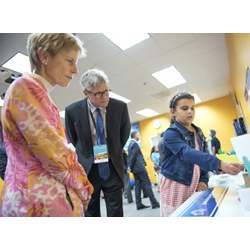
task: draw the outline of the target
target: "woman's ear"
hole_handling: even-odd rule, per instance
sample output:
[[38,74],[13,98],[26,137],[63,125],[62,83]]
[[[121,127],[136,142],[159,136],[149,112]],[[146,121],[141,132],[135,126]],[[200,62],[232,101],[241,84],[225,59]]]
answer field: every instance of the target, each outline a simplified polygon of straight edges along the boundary
[[37,55],[39,59],[40,64],[43,65],[47,65],[48,63],[48,56],[47,54],[42,47],[39,47],[37,50]]

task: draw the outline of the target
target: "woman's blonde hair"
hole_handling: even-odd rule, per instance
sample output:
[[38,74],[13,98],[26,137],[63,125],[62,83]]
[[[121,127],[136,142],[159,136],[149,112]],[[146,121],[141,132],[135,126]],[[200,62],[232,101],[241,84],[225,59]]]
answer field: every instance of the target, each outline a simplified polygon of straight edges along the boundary
[[29,35],[27,42],[27,50],[31,66],[31,71],[39,71],[41,67],[41,63],[38,57],[37,51],[40,47],[41,48],[43,49],[45,53],[47,53],[52,56],[54,56],[62,50],[69,50],[73,49],[80,52],[80,56],[86,57],[86,51],[83,46],[83,43],[79,38],[72,34],[68,33],[34,33]]

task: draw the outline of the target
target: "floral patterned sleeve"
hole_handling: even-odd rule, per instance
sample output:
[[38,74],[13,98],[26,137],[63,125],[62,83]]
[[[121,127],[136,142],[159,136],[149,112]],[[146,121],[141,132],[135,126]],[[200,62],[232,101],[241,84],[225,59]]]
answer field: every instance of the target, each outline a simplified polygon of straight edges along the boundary
[[12,98],[10,98],[7,104],[7,111],[9,118],[13,120],[27,143],[30,150],[41,163],[42,167],[47,171],[55,178],[66,186],[73,189],[84,204],[89,200],[90,196],[93,192],[93,188],[91,184],[88,180],[85,172],[82,166],[78,162],[76,154],[68,145],[60,119],[58,110],[48,96],[47,91],[43,89],[39,86],[26,84],[19,84],[12,93]]

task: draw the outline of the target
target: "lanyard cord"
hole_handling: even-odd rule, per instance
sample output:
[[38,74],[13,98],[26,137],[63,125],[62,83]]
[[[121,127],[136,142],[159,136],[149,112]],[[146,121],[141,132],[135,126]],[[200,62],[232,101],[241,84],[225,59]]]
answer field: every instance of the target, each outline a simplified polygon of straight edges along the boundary
[[97,128],[96,130],[96,124],[95,120],[93,116],[93,112],[92,114],[91,110],[88,111],[90,111],[90,115],[94,126],[96,133],[97,131],[96,132]]

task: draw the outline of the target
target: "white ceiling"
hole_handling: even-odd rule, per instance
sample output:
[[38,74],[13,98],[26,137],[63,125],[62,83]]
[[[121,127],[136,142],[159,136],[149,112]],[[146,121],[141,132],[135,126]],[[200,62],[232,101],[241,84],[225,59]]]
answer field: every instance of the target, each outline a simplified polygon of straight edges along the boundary
[[[146,119],[134,112],[146,108],[150,108],[162,114],[168,112],[169,95],[173,95],[176,91],[183,90],[198,94],[203,102],[227,95],[229,92],[228,82],[229,78],[229,70],[227,52],[224,34],[190,34],[150,33],[150,38],[124,51],[115,45],[101,33],[79,33],[78,36],[84,41],[84,45],[87,50],[87,58],[81,59],[79,63],[79,74],[72,82],[68,88],[61,88],[57,87],[52,91],[51,95],[58,107],[62,110],[69,104],[82,98],[79,82],[81,73],[90,68],[96,67],[106,72],[110,79],[110,87],[112,91],[131,100],[128,105],[131,121],[133,122]],[[26,53],[25,46],[27,34],[0,34],[0,65],[18,51]],[[168,90],[162,84],[152,77],[152,73],[160,70],[173,64],[188,82],[185,84]]]

